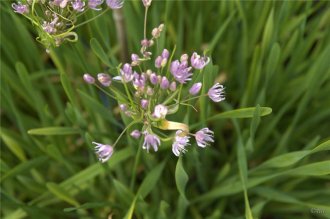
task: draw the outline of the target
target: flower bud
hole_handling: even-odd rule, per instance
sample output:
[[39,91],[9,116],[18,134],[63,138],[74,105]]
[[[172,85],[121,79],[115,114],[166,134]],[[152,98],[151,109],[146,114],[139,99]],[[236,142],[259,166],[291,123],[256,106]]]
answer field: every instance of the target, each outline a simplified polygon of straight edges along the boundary
[[127,109],[127,105],[125,104],[120,104],[119,107],[122,112],[125,112]]
[[154,90],[150,87],[148,85],[147,90],[146,92],[148,96],[152,96],[154,94]]
[[91,75],[87,73],[83,75],[83,78],[86,83],[90,84],[94,84],[95,82],[94,76],[93,78]]
[[98,80],[102,85],[106,87],[110,86],[111,82],[111,79],[109,75],[104,73],[99,73],[97,76]]
[[150,78],[149,78],[151,83],[154,85],[156,85],[158,82],[158,77],[155,73],[151,73],[153,74],[150,74]]
[[143,99],[141,101],[141,106],[143,109],[147,109],[149,101],[148,103],[148,100],[144,99]]
[[168,59],[170,54],[168,50],[166,49],[164,49],[161,56],[162,56],[163,59]]
[[160,87],[163,89],[167,89],[169,87],[169,83],[168,79],[164,76],[164,78],[163,76],[161,80]]
[[141,136],[141,132],[137,130],[133,130],[130,135],[132,137],[136,139],[137,139]]
[[168,111],[167,107],[161,104],[157,105],[156,104],[153,115],[154,117],[159,119],[161,118],[165,118],[165,115],[166,117]]
[[176,83],[174,80],[170,85],[169,89],[172,91],[175,91],[176,89]]
[[202,85],[202,84],[203,83],[199,82],[194,84],[193,85],[190,89],[189,92],[191,95],[195,95],[198,94],[201,89]]
[[162,59],[163,60],[161,56],[158,56],[155,60],[155,67],[157,68],[161,68],[162,63]]
[[163,58],[161,62],[161,67],[165,67],[167,63],[167,58]]
[[181,62],[187,62],[189,58],[190,57],[186,54],[183,54],[180,59]]
[[152,36],[155,38],[158,38],[160,36],[160,32],[158,28],[153,28],[152,32]]

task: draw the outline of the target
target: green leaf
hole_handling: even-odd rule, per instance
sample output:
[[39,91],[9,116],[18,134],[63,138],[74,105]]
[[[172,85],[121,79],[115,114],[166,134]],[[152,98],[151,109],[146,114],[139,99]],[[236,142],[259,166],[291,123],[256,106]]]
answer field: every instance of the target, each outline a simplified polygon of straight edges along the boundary
[[78,207],[74,207],[66,208],[65,207],[64,212],[68,212],[75,211],[81,209],[90,209],[99,208],[107,206],[109,206],[109,203],[105,202],[88,202],[83,204]]
[[93,38],[90,40],[90,44],[93,51],[102,62],[108,66],[111,67],[112,65],[109,60],[108,56],[107,55],[103,49],[101,45],[98,41],[97,39]]
[[182,162],[182,157],[180,156],[177,162],[175,172],[175,180],[177,188],[179,192],[180,196],[182,196],[182,197],[187,204],[188,202],[188,201],[185,194],[185,191],[188,180],[188,176],[183,167]]
[[79,204],[75,199],[70,196],[68,192],[55,183],[50,182],[46,184],[46,185],[49,191],[53,194],[58,198],[70,204],[75,206],[79,206]]
[[140,186],[137,194],[142,196],[142,198],[145,198],[152,190],[155,186],[160,177],[164,167],[165,163],[166,162],[162,162],[150,171]]
[[21,161],[25,161],[26,160],[26,156],[23,149],[22,148],[20,144],[14,136],[9,133],[11,132],[9,132],[3,128],[1,128],[1,130],[0,134],[1,138],[5,144]]
[[40,165],[45,162],[48,158],[44,156],[40,157],[38,157],[34,159],[32,159],[28,161],[23,162],[19,164],[13,168],[8,172],[6,173],[2,176],[0,181],[2,182],[4,180],[19,174],[22,172],[29,170],[35,167]]
[[76,100],[78,99],[74,97],[76,96],[75,95],[71,84],[67,75],[68,74],[62,73],[60,75],[62,85],[66,94],[70,101],[73,105],[77,105]]
[[28,134],[33,135],[67,135],[78,134],[79,132],[80,131],[74,128],[68,127],[44,127],[46,128],[42,128],[32,129],[28,131]]

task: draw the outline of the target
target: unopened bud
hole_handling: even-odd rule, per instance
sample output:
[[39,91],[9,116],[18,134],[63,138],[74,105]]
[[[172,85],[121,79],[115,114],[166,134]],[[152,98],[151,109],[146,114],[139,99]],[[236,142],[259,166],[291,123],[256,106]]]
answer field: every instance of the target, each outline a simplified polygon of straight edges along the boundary
[[95,81],[94,77],[87,73],[83,75],[83,78],[86,83],[90,84],[94,84],[95,82]]

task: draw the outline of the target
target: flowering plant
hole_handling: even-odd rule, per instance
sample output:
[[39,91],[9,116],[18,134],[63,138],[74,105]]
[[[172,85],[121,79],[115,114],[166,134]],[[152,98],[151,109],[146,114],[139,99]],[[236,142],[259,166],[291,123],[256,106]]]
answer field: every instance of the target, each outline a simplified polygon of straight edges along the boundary
[[[196,81],[198,75],[203,74],[203,70],[210,61],[210,58],[204,55],[202,56],[195,52],[190,57],[186,54],[181,55],[180,59],[173,60],[175,49],[171,52],[165,49],[155,57],[149,50],[159,38],[164,28],[163,23],[152,30],[150,40],[146,36],[146,24],[144,27],[144,38],[141,42],[141,55],[135,54],[131,54],[131,62],[116,67],[117,76],[113,77],[106,73],[101,73],[97,74],[98,84],[94,77],[86,72],[83,77],[88,84],[93,84],[110,96],[118,101],[120,110],[127,116],[131,118],[131,122],[123,131],[112,145],[104,145],[99,143],[93,142],[96,146],[96,152],[100,161],[104,162],[108,160],[121,137],[130,127],[136,124],[140,124],[141,128],[131,132],[130,136],[136,139],[144,137],[142,148],[149,152],[151,148],[156,152],[162,141],[172,141],[172,151],[177,157],[186,151],[191,135],[195,138],[198,146],[203,148],[213,142],[213,131],[206,127],[194,133],[191,132],[188,124],[167,120],[167,116],[174,114],[183,106],[191,107],[196,110],[192,103],[199,98],[203,96],[208,96],[213,102],[219,102],[224,100],[224,88],[222,84],[217,83],[210,87],[207,93],[199,94],[203,85],[202,82]],[[175,136],[164,134],[161,130],[175,130]],[[151,2],[143,1],[145,8],[146,15]],[[154,67],[153,69],[148,69],[144,67],[151,62]],[[190,86],[189,91],[185,92],[183,86]]]

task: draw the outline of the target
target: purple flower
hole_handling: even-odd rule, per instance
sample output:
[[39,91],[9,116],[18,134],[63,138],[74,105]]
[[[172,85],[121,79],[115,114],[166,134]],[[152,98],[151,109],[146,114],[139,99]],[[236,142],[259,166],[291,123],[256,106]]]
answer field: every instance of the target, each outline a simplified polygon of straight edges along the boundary
[[158,56],[155,60],[155,67],[157,68],[161,68],[162,60],[163,60],[161,56]]
[[158,76],[154,73],[150,74],[150,78],[149,76],[150,82],[154,85],[156,85],[158,82]]
[[148,133],[150,132],[145,131],[144,133],[145,137],[144,138],[144,142],[142,148],[147,150],[148,153],[151,146],[152,148],[153,146],[153,148],[155,152],[158,151],[158,147],[160,144],[160,140],[158,136],[153,134]]
[[57,29],[55,28],[55,24],[52,22],[48,22],[44,21],[42,25],[43,30],[48,33],[51,34],[52,34],[56,33]]
[[110,145],[106,145],[94,142],[91,142],[96,145],[95,148],[96,153],[98,156],[99,162],[100,160],[103,164],[105,162],[112,156],[113,152],[113,147]]
[[172,152],[177,156],[179,156],[181,154],[186,152],[186,151],[185,147],[189,145],[189,139],[190,137],[186,135],[185,134],[182,130],[178,130],[176,133],[175,140],[172,145]]
[[132,54],[131,57],[132,63],[131,64],[132,66],[136,66],[140,64],[140,60],[138,59],[140,59],[138,55],[136,54]]
[[219,102],[225,100],[224,92],[224,88],[222,84],[217,83],[211,87],[208,92],[208,94],[209,98],[213,100],[215,102]]
[[209,142],[214,142],[213,137],[214,132],[207,128],[204,128],[195,133],[195,138],[198,146],[203,148],[209,145]]
[[161,55],[163,59],[168,59],[170,54],[169,55],[169,51],[166,49],[165,48],[162,52],[162,55]]
[[108,6],[109,7],[112,9],[119,9],[123,7],[124,1],[125,0],[106,0],[106,3]]
[[66,7],[68,2],[70,1],[68,0],[54,0],[52,3],[57,6],[62,7],[60,8],[65,8]]
[[124,82],[125,83],[129,82],[133,80],[134,76],[132,68],[130,64],[126,63],[126,65],[125,63],[122,69],[120,69],[120,72],[121,76],[117,76],[112,79],[116,80],[119,80]]
[[17,3],[19,4],[14,3],[12,4],[12,8],[13,8],[15,13],[24,14],[30,13],[29,12],[29,8],[27,4],[23,4],[20,2]]
[[99,8],[97,7],[103,3],[103,0],[89,0],[88,3],[88,7],[94,10],[98,10],[96,11],[102,10],[102,8]]
[[147,109],[149,101],[145,99],[142,99],[141,102],[141,106],[143,109]]
[[194,52],[191,57],[191,65],[196,69],[202,69],[209,63],[210,59],[210,58],[204,56],[202,57],[195,52]]
[[80,12],[84,11],[85,2],[81,0],[76,0],[72,2],[71,3],[74,10]]
[[142,73],[140,76],[138,73],[134,72],[133,77],[133,84],[136,89],[139,88],[143,89],[146,83],[147,79],[147,77],[145,73]]
[[106,87],[110,86],[111,82],[111,77],[107,74],[103,73],[99,73],[97,76],[98,80],[102,85]]
[[161,118],[165,118],[166,114],[167,116],[168,111],[167,107],[161,104],[158,104],[157,106],[156,104],[153,115],[154,117],[159,119]]
[[90,84],[94,84],[95,82],[94,76],[93,78],[91,75],[87,73],[83,75],[83,78],[86,83]]
[[199,93],[201,89],[202,85],[202,84],[203,83],[199,82],[194,84],[193,85],[190,89],[189,92],[191,95],[195,95]]
[[141,136],[141,132],[138,130],[133,130],[130,135],[132,135],[130,136],[134,138],[137,139]]
[[169,86],[169,81],[168,80],[164,75],[161,80],[161,81],[160,85],[161,89],[167,89]]
[[145,7],[149,7],[151,4],[152,0],[142,0],[143,3]]
[[170,86],[169,87],[169,88],[171,91],[175,91],[176,89],[176,83],[175,81],[171,82]]
[[187,81],[191,80],[192,73],[189,71],[191,71],[191,67],[188,67],[188,62],[184,61],[180,63],[178,60],[176,60],[172,62],[170,67],[170,71],[174,77],[178,82],[182,84],[187,82]]

